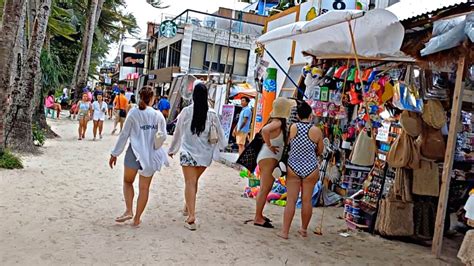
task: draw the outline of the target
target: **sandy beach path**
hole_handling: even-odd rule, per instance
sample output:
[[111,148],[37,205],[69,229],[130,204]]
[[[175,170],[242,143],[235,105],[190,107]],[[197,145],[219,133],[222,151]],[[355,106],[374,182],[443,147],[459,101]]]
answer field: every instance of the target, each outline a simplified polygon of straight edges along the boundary
[[[238,172],[218,163],[214,163],[201,180],[197,206],[200,228],[194,233],[184,228],[184,218],[179,211],[183,204],[183,179],[176,157],[170,167],[155,175],[151,189],[149,203],[143,217],[143,225],[135,230],[128,224],[119,225],[114,222],[114,218],[123,212],[122,186],[123,154],[119,159],[116,169],[112,170],[107,165],[110,151],[117,137],[109,135],[113,123],[106,121],[104,140],[92,142],[92,123],[88,125],[87,140],[77,141],[77,122],[65,119],[58,121],[49,121],[53,128],[62,138],[47,141],[39,156],[24,156],[25,169],[12,171],[0,170],[0,213],[3,219],[0,228],[0,265],[42,265],[89,264],[198,265],[378,265],[384,264],[405,265],[441,265],[457,263],[455,259],[445,261],[433,259],[428,248],[384,239],[364,233],[353,233],[347,238],[340,237],[338,232],[346,227],[342,220],[336,219],[343,209],[328,208],[326,212],[324,232],[323,236],[310,235],[306,240],[298,237],[296,231],[300,222],[298,210],[289,240],[285,242],[276,236],[277,229],[265,229],[243,224],[244,220],[253,218],[254,200],[240,197],[246,182],[238,177]],[[265,213],[273,219],[276,228],[281,228],[283,208],[269,205]],[[314,228],[321,218],[321,209],[315,209],[310,228]]]

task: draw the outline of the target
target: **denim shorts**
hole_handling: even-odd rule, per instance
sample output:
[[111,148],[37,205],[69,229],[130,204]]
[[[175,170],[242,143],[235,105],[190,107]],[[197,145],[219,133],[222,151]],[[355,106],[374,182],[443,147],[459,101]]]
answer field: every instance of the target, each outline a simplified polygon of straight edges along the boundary
[[124,162],[125,167],[132,169],[138,170],[142,170],[142,168],[134,153],[132,148],[130,144],[126,152]]

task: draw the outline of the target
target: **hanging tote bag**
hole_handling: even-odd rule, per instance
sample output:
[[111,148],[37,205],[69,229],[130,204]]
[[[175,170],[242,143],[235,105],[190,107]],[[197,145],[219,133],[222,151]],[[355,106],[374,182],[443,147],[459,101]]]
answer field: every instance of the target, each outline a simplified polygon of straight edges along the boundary
[[418,195],[439,197],[439,170],[437,165],[434,161],[420,160],[420,169],[413,170],[413,178],[412,193]]
[[262,136],[260,132],[256,134],[254,138],[239,157],[236,163],[243,166],[244,167],[248,170],[252,172],[254,172],[256,167],[257,167],[257,158],[259,153],[262,148],[264,141]]
[[360,132],[355,144],[353,150],[351,154],[351,163],[362,166],[372,166],[374,163],[376,152],[377,151],[375,139],[371,137],[370,138],[366,129],[365,129]]
[[407,135],[406,132],[402,131],[402,132],[393,143],[387,156],[387,161],[390,166],[394,168],[399,168],[407,166],[410,160],[410,143]]
[[441,128],[445,125],[447,121],[444,108],[439,100],[428,100],[423,111],[422,118],[425,123],[432,127],[436,129],[440,129]]
[[446,148],[446,144],[440,129],[436,129],[424,123],[422,133],[420,137],[420,151],[421,155],[429,159],[434,160],[443,160],[445,155]]

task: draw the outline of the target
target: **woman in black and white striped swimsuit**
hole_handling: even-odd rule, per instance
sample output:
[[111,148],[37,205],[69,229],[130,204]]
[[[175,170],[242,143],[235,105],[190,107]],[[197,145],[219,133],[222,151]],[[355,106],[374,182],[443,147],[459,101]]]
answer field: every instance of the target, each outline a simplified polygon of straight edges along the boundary
[[302,224],[298,232],[303,237],[307,237],[307,230],[312,214],[312,198],[313,190],[319,178],[319,166],[318,155],[322,154],[324,148],[322,131],[318,128],[310,124],[312,113],[312,109],[305,101],[298,104],[298,115],[299,121],[290,127],[289,141],[290,145],[288,164],[288,171],[286,183],[287,185],[287,204],[285,208],[282,231],[278,235],[287,240],[291,225],[295,212],[296,203],[301,190],[302,204],[301,214],[302,218]]

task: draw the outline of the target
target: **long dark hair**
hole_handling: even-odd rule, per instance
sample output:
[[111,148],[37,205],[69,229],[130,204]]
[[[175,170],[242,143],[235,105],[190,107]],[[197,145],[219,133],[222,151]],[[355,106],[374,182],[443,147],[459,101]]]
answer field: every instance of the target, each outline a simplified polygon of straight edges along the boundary
[[193,95],[193,102],[194,106],[193,112],[193,116],[191,124],[191,129],[192,133],[198,136],[205,130],[206,123],[208,110],[209,109],[208,104],[208,90],[206,86],[202,83],[198,83],[194,88]]

